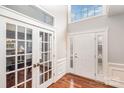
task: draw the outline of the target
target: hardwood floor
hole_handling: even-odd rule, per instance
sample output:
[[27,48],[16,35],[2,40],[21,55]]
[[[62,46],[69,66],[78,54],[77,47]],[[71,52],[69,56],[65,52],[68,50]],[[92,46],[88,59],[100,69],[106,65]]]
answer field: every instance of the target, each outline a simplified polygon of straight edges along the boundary
[[83,77],[82,77],[75,75],[71,74],[67,74],[65,75],[55,83],[54,83],[47,88],[114,88],[112,86],[106,85],[100,82],[93,80]]

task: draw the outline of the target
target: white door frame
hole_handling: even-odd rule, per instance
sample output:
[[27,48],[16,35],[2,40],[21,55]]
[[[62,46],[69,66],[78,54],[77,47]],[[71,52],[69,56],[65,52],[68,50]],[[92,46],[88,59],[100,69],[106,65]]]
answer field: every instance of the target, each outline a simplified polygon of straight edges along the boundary
[[105,41],[106,43],[104,48],[105,52],[104,50],[105,55],[104,60],[105,61],[104,64],[104,83],[107,83],[108,71],[108,32],[109,28],[108,27],[101,29],[89,30],[82,32],[69,33],[68,35],[68,39],[67,43],[68,41],[67,46],[68,50],[67,51],[67,72],[69,73],[73,73],[74,71],[74,69],[70,68],[70,39],[77,35],[84,34],[93,33],[97,33],[104,32],[105,34]]

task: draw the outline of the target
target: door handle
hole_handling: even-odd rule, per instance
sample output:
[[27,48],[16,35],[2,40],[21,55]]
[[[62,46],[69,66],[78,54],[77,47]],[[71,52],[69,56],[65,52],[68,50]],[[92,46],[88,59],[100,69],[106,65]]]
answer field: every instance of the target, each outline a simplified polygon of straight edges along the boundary
[[75,54],[75,58],[78,58],[77,54],[76,56]]
[[77,53],[75,53],[74,56],[76,58],[78,58]]
[[33,64],[33,68],[39,67],[40,65],[40,63],[36,63],[38,64]]
[[37,63],[37,67],[41,66],[40,65],[40,63]]
[[38,66],[35,64],[33,64],[33,68],[36,68]]

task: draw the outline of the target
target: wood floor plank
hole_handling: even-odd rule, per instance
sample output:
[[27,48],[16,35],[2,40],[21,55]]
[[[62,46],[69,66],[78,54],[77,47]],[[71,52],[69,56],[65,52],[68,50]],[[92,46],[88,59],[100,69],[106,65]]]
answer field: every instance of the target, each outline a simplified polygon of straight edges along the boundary
[[69,74],[69,73],[65,75],[55,83],[54,83],[47,88],[114,88],[112,86],[103,84],[102,82],[97,81],[93,80],[83,77],[78,76],[73,74]]

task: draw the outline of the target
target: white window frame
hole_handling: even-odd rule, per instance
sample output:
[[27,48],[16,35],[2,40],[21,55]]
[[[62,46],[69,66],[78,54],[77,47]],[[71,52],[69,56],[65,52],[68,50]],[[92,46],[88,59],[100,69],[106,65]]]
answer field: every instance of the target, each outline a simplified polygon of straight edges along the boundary
[[73,23],[79,22],[92,19],[92,18],[96,18],[102,16],[107,15],[107,6],[103,5],[103,10],[101,14],[97,15],[91,16],[84,18],[78,19],[80,20],[71,21],[71,5],[69,5],[68,8],[68,24]]

